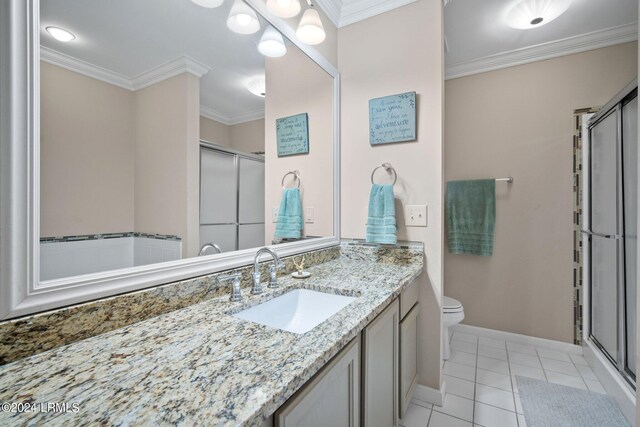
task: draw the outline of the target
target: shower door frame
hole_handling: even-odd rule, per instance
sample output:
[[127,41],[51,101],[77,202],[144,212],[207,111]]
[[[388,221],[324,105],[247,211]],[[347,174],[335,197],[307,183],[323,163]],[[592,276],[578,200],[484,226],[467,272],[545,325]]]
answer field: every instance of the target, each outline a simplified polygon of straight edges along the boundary
[[[594,345],[630,387],[636,389],[636,376],[627,370],[627,359],[626,338],[627,334],[626,309],[626,286],[624,225],[623,178],[623,147],[622,122],[623,118],[622,109],[627,102],[638,96],[637,91],[637,80],[634,80],[612,100],[590,119],[588,124],[589,142],[592,128],[615,112],[617,113],[616,172],[616,197],[618,229],[620,239],[616,243],[617,264],[616,268],[617,276],[616,290],[617,312],[617,357],[613,358],[592,333],[592,324],[591,320],[593,301],[591,294],[592,255],[591,246],[591,239],[582,235],[576,240],[577,258],[581,266],[585,248],[584,243],[588,244],[587,258],[589,270],[580,272],[579,278],[587,278],[586,288],[579,279],[581,289],[584,293],[585,303],[582,307],[582,322],[584,326],[584,339]],[[579,176],[577,187],[578,192],[582,193],[584,187],[581,183],[585,165],[588,169],[589,191],[578,198],[586,197],[590,217],[592,203],[591,192],[591,150],[588,146],[587,165],[581,164],[576,172]],[[584,231],[584,213],[580,210],[576,216],[576,221]],[[575,113],[581,115],[594,111],[580,110]],[[581,145],[575,149],[577,153],[585,146]],[[582,142],[583,137],[579,134],[578,142]]]

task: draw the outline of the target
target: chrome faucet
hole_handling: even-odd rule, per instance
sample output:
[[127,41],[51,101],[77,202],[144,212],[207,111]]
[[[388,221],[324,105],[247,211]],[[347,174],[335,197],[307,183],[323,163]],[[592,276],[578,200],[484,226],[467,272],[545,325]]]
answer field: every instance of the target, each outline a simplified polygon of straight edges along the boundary
[[199,256],[203,256],[205,253],[207,249],[211,248],[217,251],[215,252],[217,253],[221,253],[223,252],[219,245],[218,245],[214,243],[207,243],[202,246],[199,253]]
[[216,280],[220,283],[226,281],[231,281],[231,289],[230,302],[237,302],[242,300],[241,288],[240,284],[241,274],[235,272],[229,274],[220,276],[216,276]]
[[285,264],[280,259],[276,253],[267,247],[263,247],[257,251],[254,260],[254,268],[252,276],[253,278],[253,286],[250,292],[255,295],[260,294],[263,292],[261,284],[261,275],[259,267],[259,258],[261,254],[266,253],[270,254],[274,258],[274,263],[269,268],[270,279],[268,288],[276,288],[279,286],[277,282],[277,270],[284,268]]

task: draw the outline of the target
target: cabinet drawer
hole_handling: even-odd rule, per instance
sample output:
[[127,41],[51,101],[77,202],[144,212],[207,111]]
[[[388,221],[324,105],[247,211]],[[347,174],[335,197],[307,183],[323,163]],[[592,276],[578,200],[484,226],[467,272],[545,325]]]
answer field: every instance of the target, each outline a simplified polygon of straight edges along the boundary
[[400,296],[400,318],[404,319],[409,312],[418,301],[419,291],[418,280],[416,279],[409,285],[403,290]]
[[360,427],[360,339],[359,337],[350,342],[342,351],[299,391],[275,412],[275,427],[324,427],[328,426],[345,427]]
[[400,417],[403,418],[410,402],[418,380],[418,317],[419,305],[416,304],[400,324],[400,379],[399,383],[400,395]]

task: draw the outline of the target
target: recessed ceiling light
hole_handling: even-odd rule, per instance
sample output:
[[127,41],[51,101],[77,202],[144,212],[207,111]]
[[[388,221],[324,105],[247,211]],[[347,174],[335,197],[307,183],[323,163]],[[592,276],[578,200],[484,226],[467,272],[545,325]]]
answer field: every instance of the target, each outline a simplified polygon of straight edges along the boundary
[[222,5],[224,1],[225,0],[192,0],[194,3],[200,6],[208,8],[216,8]]
[[518,29],[528,29],[540,27],[554,20],[567,11],[573,0],[520,0],[511,6],[506,15],[506,21],[509,26]]
[[247,89],[252,93],[257,96],[265,98],[266,94],[266,82],[264,76],[259,76],[247,82]]
[[77,37],[73,33],[61,28],[53,26],[47,26],[46,30],[49,34],[57,40],[63,42],[68,42],[73,40]]

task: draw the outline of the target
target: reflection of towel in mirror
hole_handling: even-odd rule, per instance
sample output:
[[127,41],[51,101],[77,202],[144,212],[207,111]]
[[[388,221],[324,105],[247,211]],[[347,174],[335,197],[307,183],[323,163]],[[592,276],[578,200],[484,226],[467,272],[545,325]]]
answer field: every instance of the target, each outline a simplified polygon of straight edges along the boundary
[[369,204],[368,220],[366,230],[366,241],[371,243],[392,244],[397,244],[397,233],[395,207],[394,194],[392,185],[385,185],[373,184],[371,190]]
[[288,189],[283,189],[282,197],[277,219],[275,237],[280,238],[300,238],[303,227],[302,207],[300,191],[297,187]]

